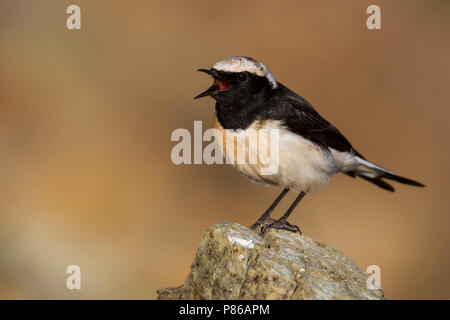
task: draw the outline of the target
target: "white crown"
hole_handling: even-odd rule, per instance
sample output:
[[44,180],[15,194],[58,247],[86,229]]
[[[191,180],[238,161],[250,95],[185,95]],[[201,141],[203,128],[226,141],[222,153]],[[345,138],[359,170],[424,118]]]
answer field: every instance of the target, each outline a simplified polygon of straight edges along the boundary
[[272,74],[269,70],[264,64],[253,59],[248,57],[240,56],[233,56],[224,59],[214,64],[213,68],[219,71],[230,72],[247,72],[263,77],[267,78],[272,88],[277,88],[277,82]]

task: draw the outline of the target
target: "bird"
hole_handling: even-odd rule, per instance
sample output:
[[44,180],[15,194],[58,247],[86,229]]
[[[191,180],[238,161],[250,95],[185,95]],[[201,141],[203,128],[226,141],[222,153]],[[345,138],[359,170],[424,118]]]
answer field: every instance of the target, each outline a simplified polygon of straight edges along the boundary
[[[270,228],[281,229],[301,233],[300,228],[287,222],[290,215],[306,194],[324,189],[334,174],[343,173],[353,178],[361,178],[383,189],[391,192],[395,191],[389,180],[417,187],[425,187],[420,182],[400,176],[368,160],[354,148],[347,138],[332,124],[320,115],[308,101],[276,80],[274,76],[264,64],[248,56],[231,56],[217,62],[211,68],[197,70],[213,77],[214,82],[210,88],[198,95],[194,99],[210,96],[216,101],[214,127],[221,135],[216,135],[215,140],[224,157],[236,158],[235,148],[227,148],[231,144],[237,143],[246,144],[238,146],[249,152],[246,140],[228,141],[223,138],[228,133],[233,139],[256,129],[277,129],[279,134],[278,143],[279,160],[277,173],[270,175],[262,175],[259,170],[260,164],[238,163],[231,161],[238,171],[254,181],[283,188],[279,195],[255,223],[249,227],[254,230],[259,227],[264,232]],[[292,190],[298,192],[298,196],[284,214],[277,221],[269,216],[287,193]]]

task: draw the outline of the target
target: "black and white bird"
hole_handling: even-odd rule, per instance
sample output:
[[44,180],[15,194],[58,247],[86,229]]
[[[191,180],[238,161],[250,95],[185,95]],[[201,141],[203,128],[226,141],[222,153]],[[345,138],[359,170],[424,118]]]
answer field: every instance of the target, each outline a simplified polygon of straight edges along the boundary
[[[424,185],[416,181],[402,177],[367,160],[355,149],[336,127],[322,117],[306,100],[277,81],[265,65],[251,58],[242,56],[233,56],[219,61],[210,69],[198,69],[214,78],[213,86],[194,98],[210,96],[216,100],[216,115],[214,127],[225,134],[237,135],[244,134],[249,130],[264,128],[279,129],[279,165],[277,173],[273,175],[260,175],[259,164],[234,164],[239,171],[255,181],[282,187],[283,191],[251,228],[261,227],[265,229],[271,227],[300,232],[299,228],[286,222],[288,217],[307,192],[319,190],[328,184],[331,176],[341,172],[353,177],[359,177],[389,191],[395,190],[385,179],[423,188]],[[278,220],[270,219],[270,214],[290,189],[301,192],[285,214]],[[230,155],[231,148],[227,148],[228,142],[221,138],[216,140],[226,157],[235,157],[236,153]]]

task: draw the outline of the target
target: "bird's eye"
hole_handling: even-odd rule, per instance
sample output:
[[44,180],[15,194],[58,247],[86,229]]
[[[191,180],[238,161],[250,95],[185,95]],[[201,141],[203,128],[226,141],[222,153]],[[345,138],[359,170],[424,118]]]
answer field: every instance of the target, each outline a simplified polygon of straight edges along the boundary
[[245,73],[240,73],[239,75],[238,73],[237,80],[240,82],[244,82],[248,79],[248,75]]

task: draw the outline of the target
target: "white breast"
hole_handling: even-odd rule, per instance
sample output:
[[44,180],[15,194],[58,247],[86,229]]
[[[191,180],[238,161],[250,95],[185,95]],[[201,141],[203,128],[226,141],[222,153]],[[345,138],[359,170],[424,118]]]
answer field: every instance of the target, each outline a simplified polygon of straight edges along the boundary
[[[255,181],[283,187],[287,187],[299,191],[317,191],[324,188],[328,183],[331,175],[338,171],[335,160],[331,153],[325,151],[316,145],[296,134],[291,132],[283,127],[280,121],[255,121],[250,127],[240,132],[230,130],[225,130],[216,119],[215,128],[221,133],[220,137],[216,137],[216,141],[220,146],[229,163],[232,162],[239,171],[250,178]],[[257,130],[262,129],[278,129],[279,135],[279,155],[278,170],[276,174],[270,175],[261,175],[262,163],[250,164],[247,162],[243,164],[237,164],[236,152],[239,139],[235,139],[240,135],[249,135],[248,130]],[[255,149],[248,149],[248,145],[239,145],[245,149],[248,157]],[[228,131],[228,139],[226,133]]]

